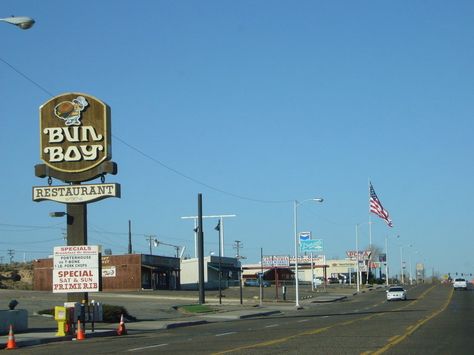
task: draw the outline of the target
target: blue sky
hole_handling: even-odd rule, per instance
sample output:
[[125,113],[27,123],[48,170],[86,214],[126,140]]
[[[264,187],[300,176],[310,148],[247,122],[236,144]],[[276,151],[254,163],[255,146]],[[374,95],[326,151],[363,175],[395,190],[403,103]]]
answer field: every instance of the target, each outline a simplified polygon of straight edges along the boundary
[[[119,165],[119,174],[105,180],[122,184],[122,198],[105,200],[89,205],[89,244],[100,244],[118,254],[128,251],[128,220],[132,221],[134,251],[148,253],[145,235],[156,235],[162,242],[187,246],[186,254],[193,255],[193,223],[179,217],[197,214],[197,195],[202,192],[204,214],[237,214],[225,222],[225,255],[234,255],[233,240],[242,241],[248,262],[257,262],[262,248],[265,254],[293,254],[293,201],[324,196],[324,204],[306,202],[299,207],[299,231],[312,231],[314,237],[323,239],[327,258],[344,258],[346,250],[355,249],[355,224],[360,223],[360,245],[368,245],[368,182],[369,178],[395,225],[390,228],[373,214],[372,239],[382,249],[388,236],[391,268],[398,273],[400,262],[399,245],[405,246],[406,261],[423,262],[429,272],[474,272],[472,215],[473,187],[473,122],[474,4],[469,1],[336,1],[80,1],[3,1],[0,6],[0,17],[26,15],[38,21],[28,32],[0,22],[0,94],[0,127],[2,156],[0,234],[0,255],[7,261],[9,248],[15,250],[14,261],[48,256],[54,245],[61,245],[66,220],[49,218],[48,213],[66,208],[55,202],[32,203],[31,188],[48,182],[34,176],[34,165],[40,163],[38,108],[52,96],[67,92],[82,92],[100,98],[112,107],[113,159]],[[205,220],[205,253],[217,252],[216,220]],[[162,246],[153,249],[154,254],[173,255],[173,248]]]

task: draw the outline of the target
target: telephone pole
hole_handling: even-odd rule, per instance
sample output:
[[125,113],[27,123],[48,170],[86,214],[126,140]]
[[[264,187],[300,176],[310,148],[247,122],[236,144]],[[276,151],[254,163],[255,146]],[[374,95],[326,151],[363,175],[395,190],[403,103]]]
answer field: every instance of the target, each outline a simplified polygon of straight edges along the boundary
[[243,248],[243,245],[241,241],[237,240],[234,241],[233,249],[236,249],[236,257],[238,260],[243,259],[247,258],[242,256],[240,254],[240,249]]
[[[233,248],[236,249],[236,259],[240,262],[240,260],[242,259],[246,259],[246,257],[240,255],[240,249],[243,248],[243,245],[241,241],[237,240],[235,240],[234,243]],[[243,299],[242,280],[242,267],[241,262],[240,264],[239,279],[240,302],[240,304],[243,304]]]
[[13,261],[13,258],[15,254],[15,250],[11,249],[8,249],[8,254],[10,258],[10,263],[14,262]]
[[149,247],[150,255],[154,255],[152,253],[152,242],[157,239],[154,238],[157,236],[153,235],[147,235],[146,238],[149,244]]
[[131,220],[129,220],[128,223],[128,254],[132,254],[132,239],[131,224]]

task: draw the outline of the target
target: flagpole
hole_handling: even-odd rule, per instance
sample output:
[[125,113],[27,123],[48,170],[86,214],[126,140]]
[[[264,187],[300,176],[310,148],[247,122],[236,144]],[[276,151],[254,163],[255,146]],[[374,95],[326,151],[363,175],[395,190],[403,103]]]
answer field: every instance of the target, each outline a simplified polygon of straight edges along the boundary
[[369,205],[369,223],[368,221],[369,227],[369,249],[371,249],[372,245],[372,235],[371,220],[370,203],[370,187],[371,183],[369,178],[368,185],[368,193],[369,199],[368,197]]
[[368,214],[369,220],[368,224],[369,226],[369,249],[370,253],[368,258],[367,273],[366,285],[369,285],[370,266],[372,254],[372,230],[371,226],[372,224],[371,220],[370,203],[370,184],[371,186],[370,179],[368,181],[368,193],[369,199],[368,197],[369,205],[369,216]]

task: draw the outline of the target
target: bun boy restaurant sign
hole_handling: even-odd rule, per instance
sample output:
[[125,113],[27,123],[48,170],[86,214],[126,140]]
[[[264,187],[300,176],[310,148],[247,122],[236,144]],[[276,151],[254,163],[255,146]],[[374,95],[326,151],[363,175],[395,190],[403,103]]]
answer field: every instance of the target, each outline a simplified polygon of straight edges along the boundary
[[[100,291],[99,246],[87,246],[87,204],[109,197],[120,197],[120,185],[116,183],[105,183],[105,175],[117,173],[117,164],[111,161],[111,143],[110,108],[102,101],[88,94],[72,92],[53,97],[40,107],[40,157],[42,164],[35,165],[35,176],[48,179],[48,186],[33,186],[33,201],[49,200],[66,204],[67,226],[67,246],[55,247],[54,254],[53,292],[64,292],[68,294],[68,301],[87,301],[87,293]],[[81,184],[98,178],[102,179],[100,184]],[[62,181],[67,185],[52,185],[53,178]]]
[[[40,159],[45,163],[35,167],[36,175],[40,177],[48,177],[50,182],[53,177],[63,181],[77,183],[91,180],[100,177],[104,179],[106,173],[115,174],[117,169],[115,163],[110,162],[111,156],[111,142],[110,109],[104,102],[90,95],[79,93],[67,93],[52,98],[40,107]],[[109,197],[120,197],[120,184],[96,184],[73,188],[69,186],[49,186],[33,187],[33,201],[50,200],[65,203],[74,203],[91,202]]]
[[110,119],[107,107],[104,103],[94,98],[80,94],[66,94],[45,103],[40,109],[41,120],[40,125],[41,133],[40,137],[41,153],[41,160],[51,168],[60,171],[74,173],[88,170],[98,165],[102,162],[110,158]]

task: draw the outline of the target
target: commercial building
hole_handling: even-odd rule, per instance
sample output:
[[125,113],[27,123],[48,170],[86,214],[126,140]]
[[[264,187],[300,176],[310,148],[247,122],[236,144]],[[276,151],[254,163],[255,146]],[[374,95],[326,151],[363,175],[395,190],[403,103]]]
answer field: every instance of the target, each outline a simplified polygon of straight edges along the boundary
[[[240,261],[236,258],[212,256],[208,256],[203,259],[204,265],[204,287],[207,289],[217,289],[219,286],[219,268],[221,271],[221,287],[224,288],[231,286],[239,286],[239,274],[241,270],[241,266]],[[181,260],[181,289],[198,289],[199,283],[199,266],[197,257],[190,259]]]
[[[140,254],[127,254],[125,255],[112,255],[102,256],[101,260],[102,278],[102,291],[123,290],[158,289],[174,290],[180,288],[180,258]],[[52,283],[53,259],[40,259],[35,261],[34,266],[34,273],[33,290],[52,291]]]
[[[326,260],[324,256],[315,256],[313,259],[313,266],[311,269],[311,258],[307,256],[301,256],[298,260],[298,281],[310,283],[313,275],[314,278],[330,280],[337,279],[337,282],[344,283],[349,283],[349,275],[353,275],[351,282],[354,282],[356,270],[356,261],[348,259],[334,260]],[[294,271],[295,267],[294,258],[289,258],[290,265],[286,266],[263,267],[263,276],[264,280],[283,283],[294,280]],[[244,279],[249,278],[256,278],[262,270],[260,264],[247,264],[242,266]]]

